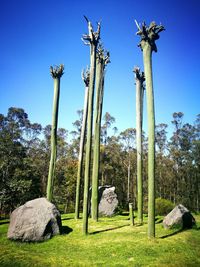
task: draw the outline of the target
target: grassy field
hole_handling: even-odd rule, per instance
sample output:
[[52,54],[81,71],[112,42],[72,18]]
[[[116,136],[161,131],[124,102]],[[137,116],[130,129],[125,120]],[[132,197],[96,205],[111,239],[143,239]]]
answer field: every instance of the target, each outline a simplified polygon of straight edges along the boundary
[[187,266],[200,266],[200,215],[196,215],[197,227],[186,231],[170,230],[163,229],[161,219],[157,217],[156,226],[156,236],[155,240],[148,240],[147,235],[147,226],[146,221],[143,226],[129,226],[128,215],[120,215],[110,218],[101,218],[97,224],[89,220],[89,236],[82,236],[82,220],[75,221],[72,214],[67,214],[62,216],[62,221],[64,228],[65,234],[55,237],[48,241],[41,243],[24,243],[9,241],[6,236],[8,227],[8,223],[4,221],[0,221],[0,267],[7,266],[36,266],[40,267],[51,266],[141,266],[178,266],[182,267]]

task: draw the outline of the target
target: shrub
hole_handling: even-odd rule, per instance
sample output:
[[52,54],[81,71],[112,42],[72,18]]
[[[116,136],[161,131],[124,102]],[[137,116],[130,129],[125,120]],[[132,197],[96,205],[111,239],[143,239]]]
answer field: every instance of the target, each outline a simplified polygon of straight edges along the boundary
[[158,215],[166,215],[174,208],[174,204],[170,201],[166,199],[161,198],[157,198],[155,202],[155,214]]

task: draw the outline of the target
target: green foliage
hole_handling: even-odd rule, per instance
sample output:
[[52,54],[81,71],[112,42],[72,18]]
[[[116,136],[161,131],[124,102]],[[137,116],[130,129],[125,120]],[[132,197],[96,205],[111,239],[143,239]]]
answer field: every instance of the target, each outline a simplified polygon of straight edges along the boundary
[[[26,201],[38,197],[45,196],[50,155],[50,146],[51,126],[48,125],[43,128],[37,123],[32,123],[28,120],[28,116],[23,109],[10,108],[7,115],[0,114],[0,216],[8,215],[12,210]],[[173,125],[178,125],[178,129],[175,128],[174,132],[170,140],[166,140],[166,125],[161,125],[156,128],[157,133],[156,168],[156,198],[168,199],[175,204],[181,203],[191,210],[197,212],[200,210],[199,204],[200,190],[200,159],[199,122],[198,117],[194,124],[190,126],[182,124],[181,121],[173,123]],[[129,161],[130,159],[130,200],[133,204],[135,210],[137,206],[136,153],[134,141],[135,139],[134,131],[132,136],[126,135],[130,130],[126,129],[123,134],[114,132],[114,135],[106,134],[106,143],[104,135],[100,148],[100,167],[99,184],[115,185],[120,208],[128,210],[127,203],[127,197],[128,187],[127,178]],[[57,152],[56,173],[54,187],[54,199],[55,203],[62,206],[62,211],[69,212],[74,210],[75,200],[75,191],[78,160],[78,156],[79,134],[75,135],[70,134],[64,129],[58,129],[57,134]],[[148,150],[145,133],[143,133],[143,172],[144,212],[147,213],[147,203],[148,199],[147,182],[147,154]],[[82,207],[83,201],[83,183],[81,183],[80,200],[80,208]],[[128,137],[133,137],[131,143]]]
[[157,198],[155,201],[155,214],[158,215],[166,215],[173,209],[175,205],[169,200],[161,198]]
[[8,213],[14,209],[15,207],[40,194],[39,181],[39,177],[32,160],[29,156],[32,152],[34,147],[38,141],[37,137],[41,130],[41,126],[38,124],[31,124],[26,113],[25,113],[23,109],[11,107],[8,111],[7,116],[0,115],[0,213]]

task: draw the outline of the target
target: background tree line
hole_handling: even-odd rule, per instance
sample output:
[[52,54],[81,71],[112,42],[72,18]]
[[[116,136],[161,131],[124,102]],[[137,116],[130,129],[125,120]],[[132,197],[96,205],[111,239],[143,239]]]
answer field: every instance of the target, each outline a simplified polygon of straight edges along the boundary
[[[0,211],[1,215],[8,214],[16,207],[28,200],[46,195],[46,189],[50,156],[50,147],[51,125],[43,127],[38,123],[31,123],[28,118],[28,114],[21,108],[10,107],[8,111],[7,115],[0,114]],[[193,124],[183,123],[184,114],[181,112],[174,112],[172,118],[172,122],[174,130],[171,137],[168,136],[167,131],[168,125],[162,123],[156,126],[156,196],[170,200],[175,204],[181,203],[193,211],[199,212],[200,185],[200,113],[197,117]],[[127,208],[128,202],[133,202],[136,209],[137,205],[137,195],[136,146],[136,130],[133,128],[129,128],[119,133],[115,124],[115,119],[107,111],[103,117],[101,128],[100,165],[99,185],[115,185],[118,196],[121,209]],[[58,128],[57,152],[57,156],[54,191],[54,201],[63,212],[74,212],[76,193],[76,184],[79,146],[83,111],[77,111],[78,118],[73,124],[74,130],[70,132],[62,128]],[[144,201],[145,209],[147,209],[147,153],[148,151],[146,134],[143,131],[143,181]],[[83,181],[81,181],[81,192],[83,191]],[[82,199],[83,193],[81,193],[81,204],[82,206]]]

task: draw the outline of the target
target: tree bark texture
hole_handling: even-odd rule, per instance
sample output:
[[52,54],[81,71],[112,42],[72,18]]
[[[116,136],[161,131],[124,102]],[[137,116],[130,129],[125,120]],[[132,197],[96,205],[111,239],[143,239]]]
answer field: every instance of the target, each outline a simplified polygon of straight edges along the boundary
[[152,51],[157,52],[157,47],[155,42],[159,37],[159,32],[163,31],[164,27],[161,25],[157,25],[153,20],[150,24],[148,28],[145,23],[143,23],[141,29],[136,20],[136,24],[138,28],[137,35],[140,35],[141,39],[139,46],[143,52],[143,56],[144,68],[146,84],[147,106],[148,131],[148,238],[155,238],[155,121],[154,98],[153,85],[152,64]]
[[148,130],[148,237],[151,238],[151,237],[155,237],[155,121],[154,98],[153,88],[152,65],[152,54],[151,47],[147,42],[146,44],[143,48],[143,53],[144,69],[146,81],[146,86],[147,104],[147,108]]
[[96,65],[96,52],[98,43],[100,36],[100,23],[98,23],[98,25],[97,32],[94,32],[93,29],[91,22],[85,17],[86,20],[88,24],[88,28],[89,34],[85,35],[83,35],[83,40],[85,44],[90,45],[90,77],[88,97],[88,105],[87,126],[87,133],[86,150],[85,163],[84,184],[84,188],[83,209],[83,232],[85,235],[88,234],[88,215],[89,197],[90,175],[91,158],[92,142],[92,135],[93,113],[94,91],[95,87]]
[[51,154],[50,161],[48,178],[47,185],[47,199],[52,202],[53,194],[53,187],[55,171],[56,158],[57,154],[57,134],[58,114],[59,105],[60,87],[60,79],[63,74],[64,66],[60,65],[59,69],[57,66],[54,70],[52,67],[50,68],[51,74],[54,80],[54,89],[53,108],[52,120],[51,139]]
[[75,213],[75,219],[79,219],[80,200],[80,191],[81,179],[83,175],[83,167],[84,149],[85,140],[86,128],[87,121],[88,103],[88,86],[89,85],[85,86],[85,94],[84,103],[83,118],[81,132],[80,144],[79,153],[78,168],[77,179],[76,192],[76,196]]
[[140,73],[139,68],[135,68],[135,73],[136,73],[135,77],[136,83],[136,136],[137,156],[137,190],[138,214],[138,223],[141,224],[143,223],[143,176],[142,151],[142,132],[143,112],[143,102],[144,86],[143,88],[144,75]]
[[102,114],[103,96],[103,77],[104,73],[103,72],[102,65],[99,61],[97,64],[97,68],[96,77],[97,77],[96,82],[96,101],[95,106],[96,106],[95,110],[94,121],[94,149],[93,162],[92,183],[92,195],[91,204],[92,210],[91,208],[92,214],[92,219],[96,221],[98,221],[98,188],[99,168],[100,148],[100,141],[101,121]]
[[91,211],[93,220],[98,221],[98,193],[99,177],[99,173],[100,145],[101,123],[102,113],[103,103],[104,87],[105,69],[106,65],[110,62],[110,56],[108,51],[104,55],[104,50],[101,44],[99,44],[97,51],[97,61],[96,78],[97,76],[96,85],[96,101],[95,108],[94,129],[94,151],[93,162],[92,183],[92,197],[91,202],[92,209]]
[[133,203],[129,203],[129,214],[130,222],[130,226],[134,226],[134,216],[133,207]]

